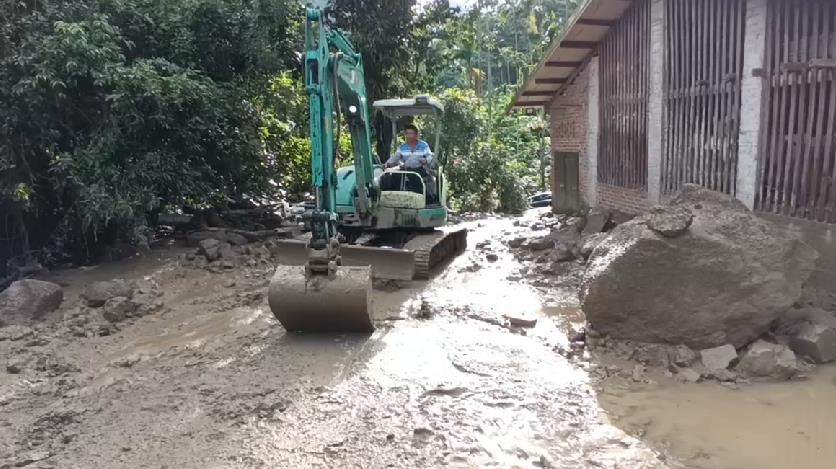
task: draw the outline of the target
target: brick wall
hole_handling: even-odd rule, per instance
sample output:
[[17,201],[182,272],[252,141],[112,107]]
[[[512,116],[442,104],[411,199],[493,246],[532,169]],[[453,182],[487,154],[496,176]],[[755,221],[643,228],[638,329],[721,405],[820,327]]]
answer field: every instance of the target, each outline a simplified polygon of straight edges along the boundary
[[[590,169],[587,140],[588,122],[589,117],[588,102],[589,68],[585,65],[573,82],[565,89],[562,95],[555,98],[549,110],[551,131],[552,165],[553,171],[551,184],[553,193],[557,192],[556,183],[557,179],[554,152],[561,151],[579,153],[579,181],[581,194],[586,193],[587,180],[597,180],[597,175],[586,175]],[[607,208],[630,213],[640,212],[649,208],[647,191],[630,189],[607,185],[597,182],[597,205]],[[556,196],[551,199],[556,203]]]
[[638,190],[603,184],[599,181],[598,186],[598,204],[599,206],[628,213],[636,213],[647,210],[650,206],[646,190]]
[[[588,71],[585,66],[572,82],[560,96],[556,96],[549,109],[552,158],[552,192],[556,193],[555,184],[557,180],[555,156],[555,152],[579,152],[580,191],[582,195],[585,185],[584,176],[588,170],[587,145],[587,101]],[[552,197],[553,204],[557,203],[557,197]]]

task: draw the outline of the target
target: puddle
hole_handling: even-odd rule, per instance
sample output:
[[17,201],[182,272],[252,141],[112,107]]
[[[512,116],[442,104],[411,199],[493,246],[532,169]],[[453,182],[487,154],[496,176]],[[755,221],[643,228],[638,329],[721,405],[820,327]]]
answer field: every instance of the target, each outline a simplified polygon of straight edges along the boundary
[[671,453],[683,459],[689,468],[708,469],[783,469],[794,467],[809,469],[825,469],[834,467],[836,452],[833,437],[836,427],[836,365],[819,368],[809,380],[801,382],[771,383],[754,383],[733,391],[715,383],[684,384],[663,380],[659,386],[645,391],[611,391],[598,397],[603,407],[613,415],[616,425],[630,432],[643,432],[647,441],[658,447],[668,447]]

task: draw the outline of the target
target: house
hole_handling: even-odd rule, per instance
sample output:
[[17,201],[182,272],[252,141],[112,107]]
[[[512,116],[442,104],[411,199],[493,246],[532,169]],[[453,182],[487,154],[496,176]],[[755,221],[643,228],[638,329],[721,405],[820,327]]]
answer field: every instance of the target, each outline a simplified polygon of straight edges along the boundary
[[832,227],[836,222],[836,0],[587,0],[581,5],[518,92],[513,107],[520,109],[544,108],[550,117],[552,142],[552,181],[555,209],[572,209],[579,205],[602,206],[634,213],[670,197],[685,183],[693,182],[735,196],[750,208],[786,219],[805,219]]

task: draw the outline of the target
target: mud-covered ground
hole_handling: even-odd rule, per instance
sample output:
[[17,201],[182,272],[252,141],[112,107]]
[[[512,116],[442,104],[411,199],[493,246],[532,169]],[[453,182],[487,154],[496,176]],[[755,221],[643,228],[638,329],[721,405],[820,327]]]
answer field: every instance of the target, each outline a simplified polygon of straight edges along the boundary
[[[832,467],[836,452],[829,439],[836,428],[836,372],[823,366],[809,382],[727,388],[715,383],[681,384],[655,373],[601,372],[622,369],[583,352],[566,359],[569,340],[582,326],[571,273],[549,277],[530,274],[501,241],[530,233],[529,220],[497,218],[469,222],[468,250],[429,282],[383,283],[376,285],[374,314],[379,328],[372,336],[312,336],[287,334],[269,313],[264,292],[274,267],[266,260],[215,271],[179,265],[180,249],[169,248],[129,261],[54,273],[46,278],[65,286],[65,301],[55,320],[35,328],[34,334],[0,340],[0,355],[7,360],[6,370],[0,370],[0,467],[79,468],[376,467],[733,468]],[[163,306],[139,318],[108,326],[96,310],[78,309],[80,291],[89,282],[120,277],[139,281]],[[515,326],[534,319],[534,328]]]

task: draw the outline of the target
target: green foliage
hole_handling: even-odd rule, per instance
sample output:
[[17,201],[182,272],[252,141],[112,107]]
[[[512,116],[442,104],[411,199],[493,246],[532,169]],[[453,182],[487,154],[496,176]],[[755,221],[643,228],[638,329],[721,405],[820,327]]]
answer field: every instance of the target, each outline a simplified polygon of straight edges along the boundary
[[247,198],[268,197],[283,183],[306,179],[289,173],[305,162],[304,97],[293,75],[283,71],[296,68],[302,7],[292,0],[176,0],[165,2],[146,0],[94,0],[27,2],[0,0],[5,17],[0,25],[0,205],[14,217],[0,220],[4,226],[24,227],[31,249],[54,243],[82,246],[103,234],[123,231],[118,225],[130,225],[166,207],[217,205]]

